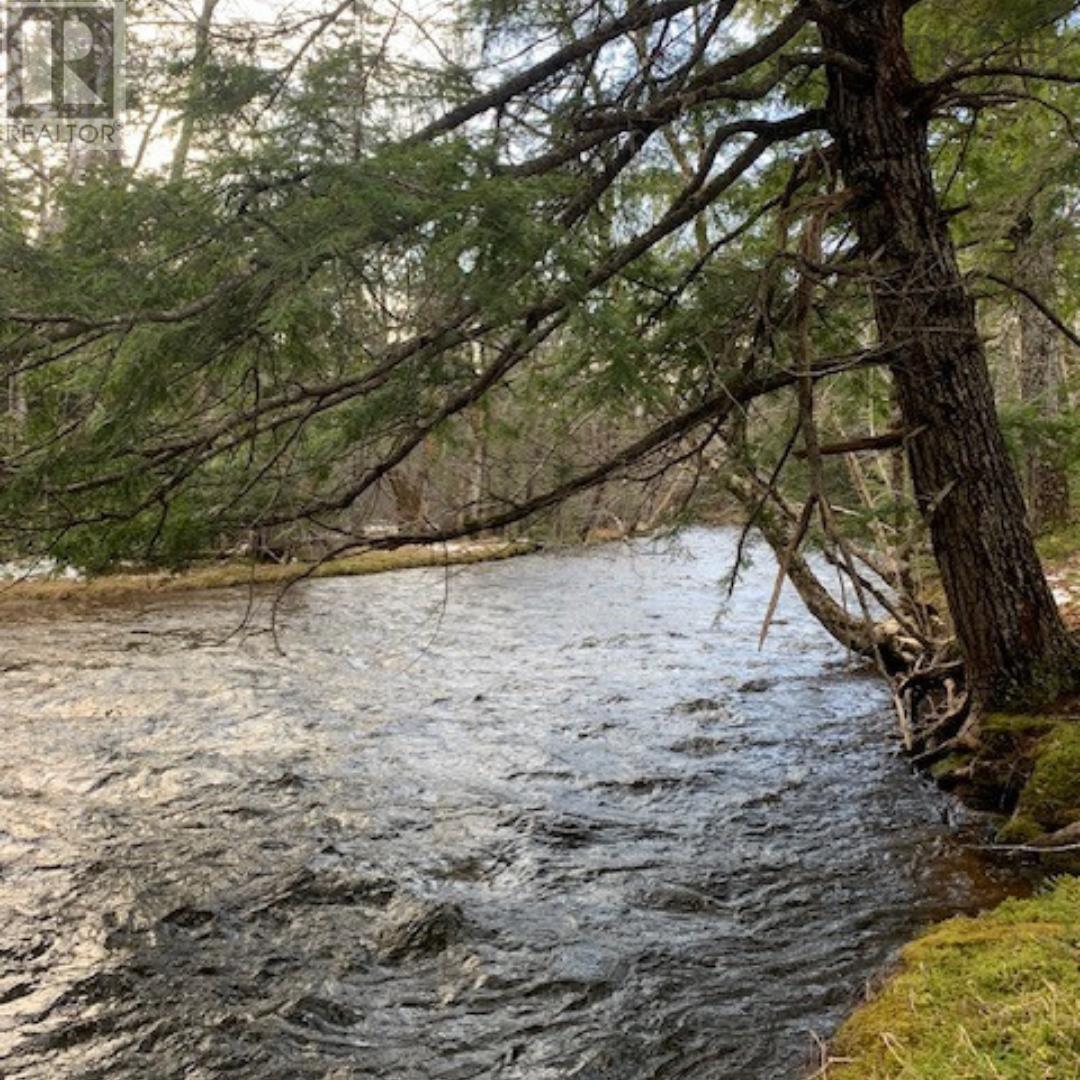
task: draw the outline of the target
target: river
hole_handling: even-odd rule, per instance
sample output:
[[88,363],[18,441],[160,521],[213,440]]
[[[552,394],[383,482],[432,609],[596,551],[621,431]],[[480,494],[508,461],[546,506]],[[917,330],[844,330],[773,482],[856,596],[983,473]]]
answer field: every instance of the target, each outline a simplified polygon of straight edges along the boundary
[[729,603],[721,582],[735,551],[733,531],[697,529],[672,542],[640,542],[461,568],[312,581],[291,591],[278,612],[280,652],[266,626],[271,593],[253,599],[242,589],[176,596],[77,616],[22,618],[4,629],[0,688],[0,1074],[9,1080],[278,1080],[463,1080],[479,1076],[510,1080],[796,1080],[812,1063],[816,1036],[825,1037],[899,944],[934,917],[986,905],[1024,887],[972,853],[941,795],[915,779],[896,752],[886,698],[875,676],[855,669],[792,597],[786,595],[764,650],[756,642],[776,567],[761,548]]

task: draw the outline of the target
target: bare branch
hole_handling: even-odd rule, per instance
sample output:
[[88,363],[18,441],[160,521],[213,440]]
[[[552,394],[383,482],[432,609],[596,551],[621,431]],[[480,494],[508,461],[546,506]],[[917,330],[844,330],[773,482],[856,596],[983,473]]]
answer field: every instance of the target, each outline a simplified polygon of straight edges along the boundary
[[989,271],[973,271],[973,276],[981,277],[995,282],[1023,297],[1037,309],[1046,319],[1076,347],[1080,349],[1080,337],[1033,291],[1011,279]]

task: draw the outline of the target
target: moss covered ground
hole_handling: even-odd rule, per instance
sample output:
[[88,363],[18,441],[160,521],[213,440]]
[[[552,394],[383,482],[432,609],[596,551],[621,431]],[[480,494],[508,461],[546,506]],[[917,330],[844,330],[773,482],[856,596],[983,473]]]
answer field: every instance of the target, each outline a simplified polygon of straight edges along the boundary
[[1044,836],[1049,836],[1080,821],[1080,720],[1071,717],[995,715],[986,722],[987,738],[1011,734],[1024,749],[1014,751],[1018,758],[1024,758],[1023,771],[1026,775],[1012,815],[998,832],[998,842],[1027,844]]
[[956,918],[938,926],[903,949],[898,972],[844,1024],[830,1048],[830,1061],[822,1075],[830,1080],[1080,1080],[1080,877],[1062,878],[1051,891],[1032,899],[1007,901],[995,910],[975,918]]

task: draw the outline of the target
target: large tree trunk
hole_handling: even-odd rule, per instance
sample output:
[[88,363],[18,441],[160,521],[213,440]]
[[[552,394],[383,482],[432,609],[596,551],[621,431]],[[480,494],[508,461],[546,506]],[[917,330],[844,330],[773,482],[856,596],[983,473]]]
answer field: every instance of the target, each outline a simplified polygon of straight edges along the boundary
[[904,39],[904,0],[866,0],[843,6],[822,0],[818,20],[824,46],[852,58],[851,64],[829,63],[828,119],[851,200],[849,209],[868,266],[874,267],[873,292],[878,333],[884,344],[899,346],[893,372],[905,427],[914,491],[928,526],[975,701],[982,707],[1044,699],[1076,688],[1080,662],[1077,647],[1062,622],[1035,549],[1019,481],[1009,458],[997,418],[992,388],[974,309],[935,190],[928,149],[929,104],[911,66]]
[[[1062,384],[1058,332],[1032,304],[1020,299],[1020,389],[1023,402],[1035,406],[1041,419],[1059,415]],[[1071,511],[1067,470],[1059,455],[1044,441],[1028,450],[1025,463],[1029,516],[1036,533],[1066,525]],[[1025,219],[1017,229],[1017,272],[1022,284],[1048,302],[1053,302],[1057,273],[1056,245],[1052,237],[1032,231],[1031,219]]]

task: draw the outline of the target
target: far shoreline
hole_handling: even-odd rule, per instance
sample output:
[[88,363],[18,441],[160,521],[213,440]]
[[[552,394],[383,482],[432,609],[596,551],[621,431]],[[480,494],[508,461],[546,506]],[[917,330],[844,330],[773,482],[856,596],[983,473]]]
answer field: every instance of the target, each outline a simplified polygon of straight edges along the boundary
[[542,545],[532,540],[493,540],[405,546],[390,550],[371,550],[325,561],[276,563],[230,560],[200,564],[179,571],[131,570],[80,579],[29,577],[0,580],[0,610],[14,609],[51,611],[110,606],[192,592],[242,587],[287,586],[302,580],[335,577],[361,576],[399,570],[462,566],[510,559],[538,551]]

